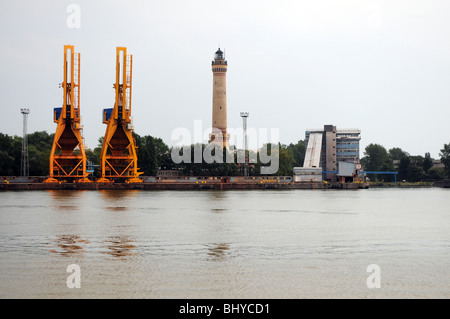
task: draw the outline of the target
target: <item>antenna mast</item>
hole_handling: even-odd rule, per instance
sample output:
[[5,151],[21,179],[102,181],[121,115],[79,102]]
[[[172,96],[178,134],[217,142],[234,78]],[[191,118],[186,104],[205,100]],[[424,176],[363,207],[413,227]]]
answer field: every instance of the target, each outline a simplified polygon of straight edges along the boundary
[[244,176],[248,176],[249,172],[248,171],[248,160],[247,155],[246,153],[248,149],[247,134],[247,118],[249,117],[249,113],[247,112],[241,112],[240,115],[242,117],[243,121],[243,140],[244,156],[245,160],[244,167]]

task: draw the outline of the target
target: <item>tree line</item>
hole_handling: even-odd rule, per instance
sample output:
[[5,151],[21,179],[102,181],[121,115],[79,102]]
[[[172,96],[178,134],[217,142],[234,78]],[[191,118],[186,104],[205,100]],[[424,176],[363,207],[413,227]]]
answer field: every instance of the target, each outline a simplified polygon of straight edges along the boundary
[[[450,144],[444,144],[444,148],[440,150],[440,161],[445,167],[439,167],[435,166],[429,152],[422,155],[412,155],[398,147],[392,148],[388,150],[380,144],[370,144],[365,148],[364,155],[361,159],[361,163],[365,171],[394,171],[398,172],[397,180],[410,182],[431,181],[441,180],[446,178],[450,178]],[[375,180],[393,181],[394,177],[391,175],[374,175]]]
[[[28,143],[29,173],[30,176],[47,176],[49,169],[49,158],[53,140],[54,134],[49,134],[44,131],[39,132],[35,132],[27,135]],[[14,136],[9,136],[0,132],[0,175],[5,176],[19,176],[21,169],[22,145],[22,137]]]
[[[193,159],[190,163],[174,163],[171,157],[173,148],[164,143],[162,139],[147,135],[143,136],[133,133],[137,148],[138,166],[145,176],[156,176],[159,170],[179,170],[182,175],[205,176],[238,176],[242,174],[243,165],[237,162],[237,153],[233,154],[235,161],[220,163],[206,163],[203,158],[200,163],[195,163]],[[49,160],[54,134],[49,134],[45,131],[39,131],[27,135],[28,141],[29,176],[48,176],[49,170]],[[0,133],[0,176],[19,176],[21,167],[22,137]],[[275,175],[282,176],[291,176],[293,166],[303,166],[305,150],[305,141],[299,141],[295,144],[278,144],[278,150],[276,155],[279,165]],[[87,160],[95,167],[94,176],[99,177],[98,167],[100,163],[100,155],[104,137],[100,137],[95,148],[85,150]],[[249,176],[260,176],[262,163],[260,155],[256,154],[256,161],[248,163]],[[270,154],[275,145],[264,145]],[[247,151],[247,158],[252,158],[251,151]],[[190,145],[190,149],[194,150],[195,145]],[[206,146],[204,143],[201,147],[203,151]],[[223,149],[224,157],[227,149]]]
[[[223,156],[231,156],[234,160],[230,162],[224,159],[222,163],[207,163],[204,159],[196,164],[193,158],[189,163],[175,163],[171,156],[173,148],[168,146],[162,139],[147,135],[141,136],[133,132],[137,148],[138,166],[145,176],[156,176],[159,170],[178,170],[182,175],[203,176],[238,176],[243,174],[243,164],[239,163],[236,150],[233,154],[227,154],[227,150],[223,149]],[[440,160],[444,167],[433,167],[433,162],[428,152],[422,156],[414,156],[399,148],[394,148],[387,150],[380,144],[371,144],[366,147],[361,161],[364,171],[398,171],[397,179],[412,182],[428,180],[439,180],[450,177],[450,142],[440,150]],[[45,131],[39,131],[27,135],[28,140],[29,176],[48,176],[49,160],[54,134],[49,134]],[[296,143],[284,144],[267,144],[263,146],[264,153],[273,155],[273,160],[278,160],[278,168],[274,176],[293,176],[293,167],[302,167],[305,155],[305,141],[300,140]],[[22,137],[12,136],[0,133],[0,176],[20,176],[22,146]],[[254,159],[248,163],[248,175],[253,176],[263,175],[261,168],[265,165],[260,153],[253,153],[253,151],[247,151],[247,158]],[[98,145],[92,149],[86,149],[87,160],[97,168],[99,164],[103,138],[98,139]],[[394,176],[384,175],[370,176],[378,180],[392,181]],[[200,146],[190,145],[191,156],[194,156],[194,148]],[[93,173],[97,178],[99,174],[97,170]],[[202,143],[201,150],[205,149],[206,145]]]
[[[250,150],[245,151],[245,161],[243,150],[237,150],[222,148],[217,149],[220,155],[220,161],[209,162],[202,156],[201,160],[196,160],[196,149],[201,155],[208,151],[206,144],[193,144],[184,148],[171,148],[164,158],[160,166],[163,169],[180,171],[182,175],[193,176],[239,176],[244,174],[244,165],[246,165],[249,176],[273,175],[278,176],[292,176],[294,167],[303,165],[305,153],[305,142],[300,140],[295,144],[273,144],[269,143],[262,146],[257,152]],[[189,155],[188,160],[180,163],[175,163],[171,155],[174,150],[176,154],[186,152],[186,148]],[[275,173],[265,173],[263,167],[269,167],[273,161],[277,163]],[[213,149],[210,154],[216,155]]]

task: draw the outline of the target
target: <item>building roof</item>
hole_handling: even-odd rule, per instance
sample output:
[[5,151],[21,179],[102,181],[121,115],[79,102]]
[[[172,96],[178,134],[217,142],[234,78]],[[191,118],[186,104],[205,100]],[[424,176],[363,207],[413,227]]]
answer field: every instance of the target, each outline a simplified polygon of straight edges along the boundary
[[[338,134],[352,134],[350,133],[356,134],[361,133],[361,130],[357,129],[337,129],[336,132]],[[322,128],[320,129],[306,129],[306,132],[324,132],[324,129]]]

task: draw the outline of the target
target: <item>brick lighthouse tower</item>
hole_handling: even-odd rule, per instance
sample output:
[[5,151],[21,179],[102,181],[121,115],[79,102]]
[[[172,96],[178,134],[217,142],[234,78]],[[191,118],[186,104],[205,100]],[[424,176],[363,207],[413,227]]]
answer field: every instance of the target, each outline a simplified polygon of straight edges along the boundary
[[227,132],[227,111],[226,88],[226,83],[227,61],[225,60],[224,53],[219,49],[215,52],[214,61],[212,61],[213,83],[213,98],[212,121],[212,132],[210,135],[210,141],[214,143],[219,143],[224,147],[229,148],[229,135]]

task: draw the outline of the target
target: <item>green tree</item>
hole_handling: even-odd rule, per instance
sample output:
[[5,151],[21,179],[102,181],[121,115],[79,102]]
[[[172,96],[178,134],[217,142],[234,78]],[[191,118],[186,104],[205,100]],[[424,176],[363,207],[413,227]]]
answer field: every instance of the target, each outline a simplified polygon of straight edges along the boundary
[[28,145],[33,145],[37,148],[41,149],[48,149],[49,154],[50,156],[50,151],[53,143],[54,135],[55,134],[49,134],[45,131],[36,131],[36,132],[29,134],[28,135]]
[[50,150],[48,149],[41,150],[34,145],[29,145],[28,153],[29,161],[29,176],[44,176],[48,175],[49,169],[49,162]]
[[446,173],[444,168],[438,167],[433,167],[428,170],[428,179],[432,180],[433,181],[437,181],[445,179]]
[[424,157],[420,156],[405,156],[400,160],[399,167],[399,180],[405,180],[409,182],[418,182],[424,180],[426,177],[426,173],[423,167],[424,165]]
[[392,148],[389,150],[389,154],[392,160],[401,160],[403,157],[408,156],[409,156],[409,154],[401,149],[402,148],[394,147],[396,148]]
[[0,175],[4,176],[8,176],[15,175],[14,173],[14,169],[13,164],[15,160],[11,153],[12,149],[13,141],[12,137],[2,133],[0,133]]
[[448,144],[444,144],[443,150],[442,148],[440,151],[441,163],[444,164],[447,177],[449,177],[450,179],[450,143]]
[[9,155],[7,151],[3,150],[0,149],[0,176],[10,176],[14,175],[13,163],[15,159],[13,157]]
[[38,131],[28,135],[29,157],[30,176],[45,176],[49,174],[49,159],[53,142],[54,134],[49,134],[45,131]]
[[90,149],[86,149],[85,152],[87,160],[91,162],[95,165],[99,165],[99,157],[95,153],[94,151]]
[[[363,165],[365,171],[394,171],[394,168],[392,160],[386,149],[382,146],[378,144],[369,144],[365,149],[364,156],[361,160],[361,164]],[[373,177],[377,180],[382,179],[388,181],[394,180],[394,177],[390,175],[382,176],[376,173]]]
[[292,167],[303,167],[306,150],[305,140],[300,140],[295,144],[289,144],[287,148],[291,150],[292,150],[293,157],[294,161],[292,165],[294,166]]
[[422,163],[422,167],[425,172],[428,173],[429,169],[433,166],[433,160],[432,162],[431,156],[429,152],[427,152],[426,154],[425,152],[425,156]]
[[[49,134],[44,131],[39,131],[27,135],[28,143],[29,173],[30,176],[44,176],[48,175],[50,153],[53,141],[53,134]],[[13,137],[0,133],[0,175],[13,175],[18,176],[21,172],[22,148],[22,137],[15,136]]]
[[403,180],[407,181],[410,175],[410,171],[411,161],[410,156],[405,156],[400,159],[398,170],[398,178],[403,181]]
[[103,144],[103,141],[104,137],[100,137],[98,140],[98,144],[97,145],[93,150],[91,149],[86,149],[85,153],[86,153],[87,160],[91,162],[95,165],[99,165],[100,163],[100,157]]
[[423,167],[424,165],[424,158],[421,156],[411,156],[411,166],[410,170],[409,181],[414,182],[418,182],[424,180],[426,176],[426,173]]
[[293,169],[295,161],[294,156],[293,150],[285,145],[279,145],[279,167],[278,171],[276,175],[281,176],[292,176],[293,174]]
[[7,152],[11,149],[12,145],[12,137],[11,137],[6,134],[0,133],[0,151],[4,151]]
[[12,165],[13,167],[14,175],[19,176],[21,171],[21,165],[22,145],[22,137],[14,136],[12,139],[12,145],[11,150],[7,153],[14,158],[14,162]]
[[169,151],[169,147],[161,140],[163,139],[153,137],[148,135],[140,137],[137,133],[133,133],[136,143],[137,148],[138,166],[143,173],[148,176],[156,176],[157,172],[161,165],[164,161],[164,158]]
[[387,170],[392,167],[392,162],[389,155],[384,147],[378,144],[369,144],[365,149],[364,154],[365,156],[360,160],[366,171],[382,171]]

